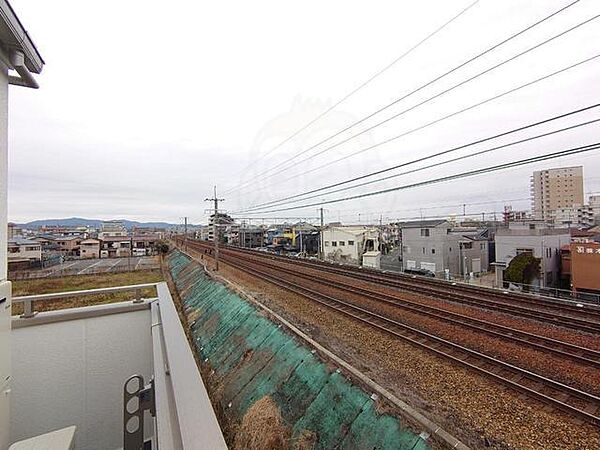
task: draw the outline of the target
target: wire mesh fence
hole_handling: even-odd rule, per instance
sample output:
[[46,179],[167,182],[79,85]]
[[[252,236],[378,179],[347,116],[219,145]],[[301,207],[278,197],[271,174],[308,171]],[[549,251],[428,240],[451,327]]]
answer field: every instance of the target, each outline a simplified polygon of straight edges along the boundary
[[126,264],[122,266],[110,267],[93,267],[89,266],[86,268],[61,268],[55,266],[51,268],[43,269],[25,270],[13,271],[8,273],[8,280],[15,281],[43,278],[48,278],[68,276],[79,275],[91,275],[121,273],[145,270],[156,270],[160,268],[158,261],[137,266],[130,266]]

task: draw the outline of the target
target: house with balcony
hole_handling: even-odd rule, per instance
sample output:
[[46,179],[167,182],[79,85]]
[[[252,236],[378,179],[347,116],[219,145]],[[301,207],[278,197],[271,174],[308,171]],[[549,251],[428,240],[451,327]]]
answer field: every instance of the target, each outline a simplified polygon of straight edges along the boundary
[[64,255],[75,256],[79,256],[80,243],[84,238],[79,235],[72,235],[68,236],[63,236],[55,237],[54,242],[58,246],[58,250]]
[[106,257],[110,258],[119,257],[127,257],[132,255],[131,249],[132,239],[126,236],[121,237],[117,236],[106,236],[99,239],[101,243],[101,257]]

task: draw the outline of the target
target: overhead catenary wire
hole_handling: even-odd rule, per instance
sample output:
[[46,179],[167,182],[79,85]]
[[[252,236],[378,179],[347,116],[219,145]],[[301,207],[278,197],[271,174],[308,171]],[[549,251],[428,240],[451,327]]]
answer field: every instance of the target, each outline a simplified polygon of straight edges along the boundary
[[[600,107],[600,103],[587,106],[546,119],[499,133],[464,144],[457,146],[420,158],[399,164],[359,176],[310,190],[306,192],[285,197],[245,208],[244,211],[248,211],[278,204],[287,201],[293,200],[295,202],[315,197],[306,197],[319,191],[322,195],[326,195],[343,190],[343,189],[327,192],[322,192],[331,189],[388,172],[404,167],[458,151],[473,146],[532,128],[587,111]],[[347,187],[349,189],[360,186],[363,184]],[[390,178],[399,175],[394,175],[388,178]]]
[[[392,67],[406,57],[440,32],[464,14],[480,1],[476,0],[470,4],[433,31],[384,67],[380,69],[359,85],[329,107],[278,144],[262,155],[254,160],[243,169],[240,173],[251,167],[259,161],[272,153],[284,145],[305,130],[328,114],[337,107]],[[235,189],[224,192],[227,194],[234,191]],[[580,0],[576,0],[574,3]]]
[[529,164],[583,153],[599,149],[600,147],[600,142],[595,143],[528,158],[469,171],[442,177],[390,188],[356,195],[295,206],[294,206],[259,212],[262,214],[267,214],[284,211],[294,210],[353,200],[378,195],[430,185],[474,176]]
[[[285,168],[263,177],[262,176],[287,164],[299,157],[380,113],[438,81],[471,63],[560,13],[580,1],[576,0],[503,40],[420,86],[397,99],[362,118],[330,136],[288,158],[282,162],[258,174],[227,192],[233,192],[246,186],[253,181],[268,179],[282,172]],[[537,45],[482,72],[413,106],[378,123],[322,150],[298,162],[299,164],[331,150],[353,139],[406,113],[467,83],[551,41],[597,18],[596,16],[542,42]]]
[[598,58],[600,54],[595,55],[541,77],[479,102],[439,118],[420,126],[407,131],[365,148],[359,150],[355,152],[324,164],[295,176],[286,178],[287,181],[322,169],[352,157],[372,149],[391,142],[405,136],[421,130],[438,123],[493,101],[547,79],[574,68],[582,65]]

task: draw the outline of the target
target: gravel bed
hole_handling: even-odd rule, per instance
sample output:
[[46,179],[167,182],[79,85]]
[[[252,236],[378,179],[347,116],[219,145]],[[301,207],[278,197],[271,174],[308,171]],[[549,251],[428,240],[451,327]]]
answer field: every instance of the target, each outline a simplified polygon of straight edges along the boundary
[[[302,278],[292,277],[291,281],[341,299],[369,310],[451,341],[481,352],[583,390],[596,394],[600,393],[600,372],[595,368],[579,364],[574,361],[528,347],[457,325],[449,324],[434,318],[403,310],[401,308],[366,298],[359,294],[351,294],[346,291],[324,286],[318,282],[310,281]],[[272,274],[277,274],[276,270],[268,270]]]
[[[345,277],[344,282],[380,293],[396,295],[401,294],[402,299],[418,302],[428,306],[439,308],[471,317],[496,323],[505,326],[558,340],[580,346],[600,351],[600,340],[598,336],[561,327],[557,325],[552,325],[531,319],[515,317],[507,314],[486,309],[435,298],[425,295],[420,295],[411,291],[407,291],[397,288],[381,285],[376,283],[349,277]],[[311,273],[334,281],[339,275],[302,266],[302,272]],[[286,262],[278,260],[270,260],[287,268],[299,268],[294,262]]]

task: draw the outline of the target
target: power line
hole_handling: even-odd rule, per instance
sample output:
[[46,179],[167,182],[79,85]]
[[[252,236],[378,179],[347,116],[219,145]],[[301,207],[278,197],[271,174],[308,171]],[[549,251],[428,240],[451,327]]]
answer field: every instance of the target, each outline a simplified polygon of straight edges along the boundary
[[464,178],[520,166],[537,162],[544,161],[591,151],[600,148],[600,142],[596,143],[533,157],[501,164],[484,168],[456,174],[435,179],[428,180],[407,185],[399,186],[382,190],[369,192],[348,197],[322,201],[303,205],[295,206],[260,212],[264,214],[282,211],[293,210],[352,200],[403,190],[460,179]]
[[[331,106],[303,126],[267,152],[247,165],[240,173],[246,170],[257,162],[275,151],[322,118],[357,92],[366,86],[371,82],[430,39],[440,32],[479,2],[479,0],[476,0],[442,25],[433,31],[420,41],[373,75],[359,85]],[[226,191],[226,194],[236,189]]]
[[348,155],[347,155],[291,177],[286,178],[287,181],[322,169],[372,149],[391,142],[405,136],[421,130],[438,123],[493,101],[527,87],[579,66],[600,57],[600,53],[593,56],[551,73],[519,86],[462,109],[441,117],[435,120],[397,135]]
[[[274,200],[246,208],[244,211],[251,210],[280,203],[289,200],[297,199],[303,197],[301,200],[306,200],[308,195],[330,189],[377,175],[410,165],[458,151],[469,147],[535,127],[573,115],[591,110],[600,106],[600,103],[588,106],[523,126],[506,131],[484,138],[441,151],[425,157],[399,164],[363,175],[310,190],[306,192]],[[330,191],[319,195],[327,195],[341,190]],[[361,184],[344,188],[349,189],[363,185],[365,184]],[[392,177],[402,175],[402,174],[392,175]],[[491,150],[497,149],[502,147],[497,147]],[[522,142],[521,140],[514,143]],[[537,137],[542,137],[542,134]],[[559,131],[567,130],[565,129]]]
[[[454,162],[470,158],[508,147],[556,134],[594,123],[600,122],[600,118],[599,118],[574,125],[520,140],[494,147],[470,154],[443,161],[385,177],[338,189],[328,192],[324,195],[329,195],[335,193],[368,185],[388,180],[397,177],[402,176],[432,168],[437,167]],[[295,200],[291,203],[302,201],[321,196],[322,195],[314,195]],[[407,165],[429,159],[429,157],[419,159],[405,164]],[[279,203],[276,207],[283,203]]]
[[[510,202],[527,201],[531,201],[531,197],[521,197],[523,198],[506,199],[492,200],[488,201],[474,202],[455,204],[436,205],[432,206],[420,207],[400,210],[366,211],[365,214],[379,214],[379,213],[388,215],[393,213],[408,212],[423,210],[445,209],[463,207],[463,205],[470,206],[476,206],[492,204],[506,204]],[[355,216],[355,209],[347,211],[351,211],[351,213],[340,215],[343,217]]]
[[[507,38],[500,42],[433,79],[390,103],[321,141],[287,159],[271,168],[256,175],[228,192],[232,192],[246,186],[251,182],[258,179],[263,175],[291,162],[300,156],[304,154],[374,116],[416,93],[474,61],[551,18],[570,7],[580,0],[577,0],[571,3]],[[320,155],[400,116],[452,90],[533,50],[575,29],[596,18],[596,16],[537,45],[480,73],[413,106],[393,116],[318,152],[300,161],[301,163]],[[262,179],[267,179],[282,172],[285,168],[264,177]]]

